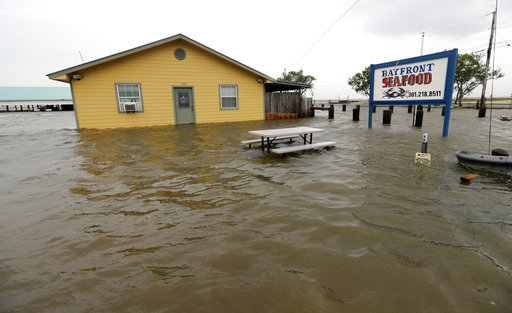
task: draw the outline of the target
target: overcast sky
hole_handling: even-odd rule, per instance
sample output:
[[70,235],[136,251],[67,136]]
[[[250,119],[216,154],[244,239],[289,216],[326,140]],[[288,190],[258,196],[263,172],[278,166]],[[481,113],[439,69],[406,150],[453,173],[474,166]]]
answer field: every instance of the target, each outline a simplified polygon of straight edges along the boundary
[[[205,1],[197,0],[175,1],[88,0],[84,1],[58,0],[0,0],[0,86],[67,86],[67,84],[51,81],[45,75],[81,63],[80,52],[86,62],[181,33],[211,48],[274,78],[279,77],[285,68],[289,71],[301,69],[316,77],[314,95],[315,99],[334,99],[342,95],[359,98],[347,84],[347,80],[366,66],[421,55],[422,32],[425,32],[423,54],[458,48],[460,53],[484,51],[488,45],[495,0],[358,0],[315,0]],[[498,27],[495,63],[507,75],[494,83],[494,96],[510,96],[512,92],[512,0],[498,0]]]

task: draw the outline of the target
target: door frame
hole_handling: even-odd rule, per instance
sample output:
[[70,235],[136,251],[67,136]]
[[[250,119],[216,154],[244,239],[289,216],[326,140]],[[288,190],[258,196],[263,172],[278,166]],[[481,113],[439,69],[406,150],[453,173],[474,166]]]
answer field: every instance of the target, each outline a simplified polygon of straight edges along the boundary
[[193,108],[192,110],[193,112],[193,122],[190,124],[195,124],[196,122],[196,112],[195,97],[194,86],[184,85],[172,85],[172,96],[172,100],[174,116],[174,123],[175,125],[179,125],[177,119],[177,105],[178,107],[177,99],[175,99],[175,89],[181,89],[179,88],[186,89],[190,89],[191,91],[191,104]]

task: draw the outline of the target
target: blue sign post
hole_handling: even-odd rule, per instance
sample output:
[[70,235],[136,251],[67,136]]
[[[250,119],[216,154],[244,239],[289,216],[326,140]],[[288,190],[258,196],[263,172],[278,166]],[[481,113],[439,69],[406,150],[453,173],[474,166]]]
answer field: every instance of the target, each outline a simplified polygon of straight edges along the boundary
[[449,123],[450,117],[456,63],[458,52],[458,48],[453,50],[422,56],[374,65],[371,65],[370,82],[369,114],[368,127],[372,129],[372,124],[373,106],[378,104],[383,105],[421,105],[444,104],[446,107],[442,136],[448,136]]

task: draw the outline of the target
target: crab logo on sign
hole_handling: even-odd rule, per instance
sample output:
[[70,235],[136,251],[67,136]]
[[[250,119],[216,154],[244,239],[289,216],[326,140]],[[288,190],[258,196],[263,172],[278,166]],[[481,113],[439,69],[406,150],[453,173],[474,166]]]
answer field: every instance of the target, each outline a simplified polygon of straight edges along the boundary
[[391,88],[384,92],[384,97],[392,99],[392,98],[396,98],[400,97],[403,98],[406,94],[406,90],[402,88]]

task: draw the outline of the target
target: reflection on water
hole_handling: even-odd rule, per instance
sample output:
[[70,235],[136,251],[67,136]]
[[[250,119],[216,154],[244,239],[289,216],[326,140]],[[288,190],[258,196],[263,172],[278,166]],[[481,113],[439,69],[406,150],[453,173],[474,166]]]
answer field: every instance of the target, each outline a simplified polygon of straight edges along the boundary
[[[477,119],[475,111],[454,110],[448,138],[441,138],[442,118],[439,109],[425,114],[423,129],[411,128],[411,115],[403,108],[395,109],[391,126],[381,126],[381,113],[374,114],[374,129],[368,130],[365,122],[352,122],[350,113],[337,112],[334,121],[322,115],[312,119],[108,130],[73,130],[73,112],[1,114],[0,203],[0,312],[445,312],[508,312],[512,304],[512,247],[511,185],[510,178],[484,174],[467,186],[458,180],[469,171],[456,163],[455,150],[486,153],[488,119]],[[313,151],[281,157],[241,147],[240,140],[249,138],[248,130],[289,127],[300,125],[327,129],[316,138],[337,141],[337,147],[328,151]],[[493,124],[493,146],[510,150],[510,124],[498,121]],[[428,132],[432,164],[430,168],[414,167],[414,153],[421,149],[422,132]],[[498,115],[512,115],[504,111]]]

